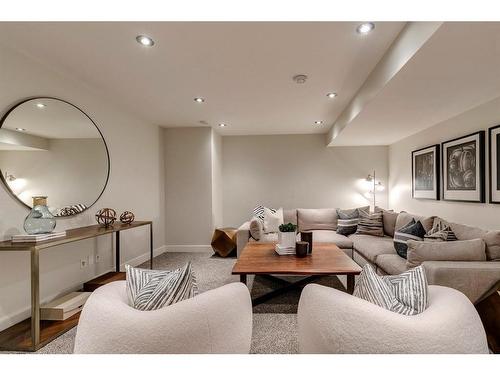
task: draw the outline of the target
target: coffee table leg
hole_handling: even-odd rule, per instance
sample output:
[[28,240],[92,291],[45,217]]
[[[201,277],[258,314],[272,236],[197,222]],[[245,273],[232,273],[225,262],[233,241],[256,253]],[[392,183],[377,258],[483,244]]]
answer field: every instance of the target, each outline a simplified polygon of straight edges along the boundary
[[347,291],[349,294],[353,294],[355,282],[355,276],[350,274],[348,274],[347,277]]
[[246,286],[247,280],[247,275],[245,274],[240,274],[240,282],[244,283]]

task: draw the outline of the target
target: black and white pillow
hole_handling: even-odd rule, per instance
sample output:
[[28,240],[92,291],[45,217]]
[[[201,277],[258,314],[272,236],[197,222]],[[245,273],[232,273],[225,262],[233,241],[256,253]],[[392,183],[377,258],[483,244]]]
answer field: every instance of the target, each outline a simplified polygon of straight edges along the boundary
[[413,218],[408,224],[399,229],[395,231],[394,238],[394,246],[398,255],[406,259],[407,257],[407,248],[408,250],[407,242],[408,240],[423,241],[425,236],[426,232],[423,226],[420,221],[416,221]]
[[428,300],[428,285],[425,272],[422,266],[416,267],[399,275],[383,276],[379,276],[369,264],[366,264],[363,269],[357,281],[353,295],[368,301],[388,310],[404,315],[415,315],[421,313],[427,308]]
[[77,205],[66,206],[60,209],[54,216],[57,217],[62,217],[75,215],[84,211],[87,209],[87,206],[83,204],[75,204]]
[[183,267],[172,271],[151,270],[136,268],[126,265],[126,287],[129,304],[136,309],[141,310],[156,310],[183,300],[194,297],[198,292],[196,281],[190,262]]
[[358,222],[356,234],[363,234],[375,236],[384,236],[383,227],[383,221],[382,212],[369,213],[369,212],[363,210],[359,210],[359,222]]
[[337,209],[337,213],[338,219],[337,228],[336,232],[339,234],[346,235],[355,234],[359,220],[359,214],[358,209],[346,210]]
[[[264,224],[264,210],[265,206],[261,205],[257,205],[253,210],[253,217],[257,218],[259,220]],[[272,213],[276,213],[277,211],[277,210],[272,208],[268,208]]]

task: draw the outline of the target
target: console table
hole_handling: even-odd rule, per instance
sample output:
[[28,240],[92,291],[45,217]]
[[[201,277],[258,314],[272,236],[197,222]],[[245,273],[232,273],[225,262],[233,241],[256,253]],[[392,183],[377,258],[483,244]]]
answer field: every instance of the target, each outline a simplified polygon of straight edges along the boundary
[[115,233],[115,266],[116,272],[120,272],[120,232],[126,230],[143,226],[150,225],[150,268],[153,269],[153,236],[152,221],[135,221],[130,224],[117,223],[107,228],[99,225],[95,225],[67,230],[65,237],[34,243],[14,243],[10,241],[0,242],[0,251],[29,251],[31,262],[31,317],[5,330],[0,333],[0,350],[35,351],[42,347],[60,335],[77,325],[79,317],[79,313],[63,321],[44,321],[40,322],[39,252],[44,250],[69,243]]

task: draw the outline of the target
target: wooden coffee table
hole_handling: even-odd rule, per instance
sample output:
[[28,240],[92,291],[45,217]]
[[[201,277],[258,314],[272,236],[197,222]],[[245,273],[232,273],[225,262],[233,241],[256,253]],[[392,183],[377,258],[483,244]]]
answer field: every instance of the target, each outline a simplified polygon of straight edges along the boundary
[[347,275],[347,292],[352,294],[354,287],[354,279],[355,275],[359,275],[362,269],[359,265],[333,243],[314,243],[312,254],[302,258],[292,255],[278,255],[274,250],[276,242],[249,242],[245,247],[233,268],[232,275],[240,275],[240,281],[246,284],[248,274],[258,275],[263,275],[275,278],[274,275],[309,276],[297,282],[290,283],[284,287],[258,297],[253,300],[253,306],[262,303],[269,299],[295,288],[299,288],[322,276],[331,275]]

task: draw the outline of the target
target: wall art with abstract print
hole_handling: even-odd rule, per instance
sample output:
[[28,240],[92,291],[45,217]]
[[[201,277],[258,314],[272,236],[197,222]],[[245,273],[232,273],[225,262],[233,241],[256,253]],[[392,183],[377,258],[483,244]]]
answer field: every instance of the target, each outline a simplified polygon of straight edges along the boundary
[[439,176],[440,166],[439,159],[440,161],[440,145],[433,145],[412,152],[412,198],[439,200],[440,188],[439,190],[440,180]]
[[443,193],[443,199],[453,201],[476,202],[485,203],[485,160],[484,153],[485,131],[478,131],[478,132],[442,143],[442,171]]
[[489,128],[489,169],[490,193],[489,199],[490,203],[500,203],[500,136],[500,125],[493,127]]

